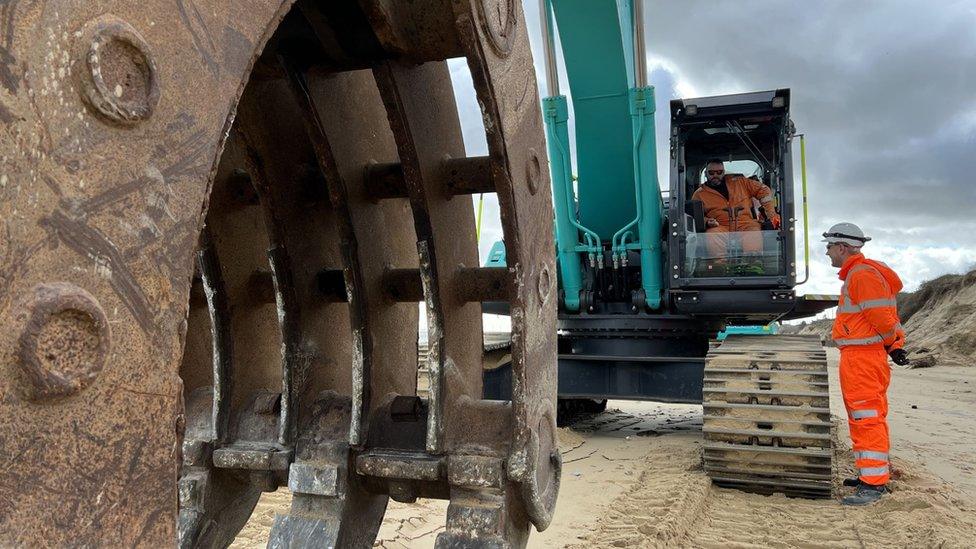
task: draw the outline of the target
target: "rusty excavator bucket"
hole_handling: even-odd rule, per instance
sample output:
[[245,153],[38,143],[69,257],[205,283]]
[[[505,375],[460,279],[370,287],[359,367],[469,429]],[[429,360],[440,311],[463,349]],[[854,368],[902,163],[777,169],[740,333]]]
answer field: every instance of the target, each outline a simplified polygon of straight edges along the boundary
[[[514,0],[220,0],[12,2],[0,2],[0,351],[3,361],[0,439],[5,463],[0,478],[0,546],[228,546],[250,515],[261,493],[287,486],[293,496],[290,510],[275,519],[268,547],[371,547],[389,500],[450,499],[439,547],[522,547],[532,525],[542,531],[550,522],[559,484],[560,460],[556,442],[556,284],[550,188],[535,75],[520,3]],[[481,302],[509,301],[512,315],[512,400],[483,400]],[[466,157],[446,59],[467,60],[484,123],[489,155]],[[495,191],[499,199],[508,268],[480,268],[471,194]],[[425,303],[428,343],[426,397],[417,397],[418,303]]]

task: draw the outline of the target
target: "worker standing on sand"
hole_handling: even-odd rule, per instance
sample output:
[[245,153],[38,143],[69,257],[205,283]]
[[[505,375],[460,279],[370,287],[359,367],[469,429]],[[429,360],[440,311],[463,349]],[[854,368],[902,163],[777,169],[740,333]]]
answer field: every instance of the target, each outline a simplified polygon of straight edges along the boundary
[[846,505],[865,505],[878,500],[885,493],[890,471],[889,458],[889,434],[886,418],[888,409],[887,396],[890,374],[886,353],[899,365],[908,365],[907,353],[903,348],[905,335],[896,310],[896,296],[903,286],[897,274],[884,263],[865,258],[860,249],[870,239],[853,223],[838,223],[823,234],[832,266],[840,268],[839,276],[844,282],[832,331],[832,338],[840,349],[840,383],[848,418],[858,478],[845,481],[845,485],[857,485],[856,493],[841,500]]

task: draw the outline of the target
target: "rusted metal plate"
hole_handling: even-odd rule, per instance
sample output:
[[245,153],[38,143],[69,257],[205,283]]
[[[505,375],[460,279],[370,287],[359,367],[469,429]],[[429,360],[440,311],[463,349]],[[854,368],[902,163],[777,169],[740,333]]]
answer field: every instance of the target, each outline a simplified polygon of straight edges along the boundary
[[[91,2],[11,3],[0,8],[0,116],[5,126],[0,138],[0,353],[3,359],[0,441],[9,461],[0,477],[0,543],[26,545],[172,545],[226,545],[246,520],[260,493],[289,483],[296,493],[291,512],[276,520],[271,545],[368,546],[382,518],[388,496],[404,502],[421,497],[453,498],[447,530],[438,544],[525,545],[529,521],[544,529],[556,494],[554,276],[548,189],[534,79],[519,3],[373,0],[286,3],[177,0],[176,5]],[[480,300],[512,301],[513,402],[481,401],[483,356]],[[489,156],[465,159],[446,57],[467,56],[487,125]],[[510,267],[504,271],[479,269],[470,192],[499,192]],[[426,401],[416,397],[418,301],[427,308],[432,392]]]
[[[384,163],[397,160],[396,147],[376,85],[368,70],[332,75],[312,71],[309,75],[310,92],[319,113],[323,130],[337,138],[332,141],[338,175],[342,175],[347,191],[347,202],[354,230],[361,242],[360,253],[363,291],[368,298],[367,322],[377,338],[372,349],[372,363],[376,373],[365,381],[378,400],[391,393],[409,395],[414,392],[415,374],[410,369],[417,346],[418,309],[415,303],[397,303],[386,295],[383,275],[387,269],[417,268],[418,262],[412,215],[406,199],[385,200],[378,203],[372,201],[365,184],[365,167],[373,162]],[[365,411],[370,412],[379,404],[376,400]]]
[[[7,460],[0,476],[0,537],[6,545],[171,545],[176,537],[176,482],[182,409],[179,373],[195,249],[209,185],[236,100],[251,61],[286,9],[288,2],[252,0],[234,3],[181,0],[177,3],[77,1],[50,3],[6,2],[0,9],[0,119],[4,124],[0,137],[0,287],[0,354],[3,364],[0,440]],[[30,401],[24,395],[32,381],[15,375],[24,312],[20,305],[38,284],[67,283],[88,293],[104,314],[113,338],[83,336],[101,332],[79,314],[65,314],[49,329],[86,346],[108,345],[101,371],[94,372],[95,361],[85,361],[94,378],[73,394]],[[68,368],[64,345],[52,361]]]
[[[460,445],[449,440],[453,437],[475,444],[481,430],[462,425],[466,418],[461,403],[464,397],[478,399],[481,395],[481,371],[463,366],[480,361],[481,314],[479,305],[458,299],[456,285],[462,282],[455,276],[459,267],[478,265],[473,210],[469,199],[450,200],[446,189],[444,159],[464,155],[449,73],[445,63],[438,61],[421,65],[389,63],[373,70],[397,141],[401,164],[412,207],[421,261],[420,270],[428,316],[429,367],[432,377],[430,396],[431,410],[428,418],[427,449],[436,454]],[[457,419],[455,426],[447,426],[448,417]],[[494,441],[489,438],[483,441],[490,446]],[[444,375],[451,368],[451,377]]]
[[551,519],[559,484],[560,459],[555,439],[556,371],[556,272],[553,255],[552,207],[540,112],[537,99],[535,75],[520,2],[508,0],[474,0],[455,3],[457,23],[479,101],[483,108],[494,182],[499,201],[506,246],[506,258],[514,280],[512,303],[513,439],[508,464],[508,475],[521,486],[527,513],[538,528],[545,528]]

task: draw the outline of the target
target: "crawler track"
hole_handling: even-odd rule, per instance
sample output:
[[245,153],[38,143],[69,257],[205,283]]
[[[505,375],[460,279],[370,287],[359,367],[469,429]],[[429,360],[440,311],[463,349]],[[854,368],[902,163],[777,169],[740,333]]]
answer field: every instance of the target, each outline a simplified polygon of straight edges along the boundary
[[828,375],[826,355],[817,337],[797,336],[731,336],[707,355],[703,392],[704,413],[703,432],[705,437],[704,456],[705,470],[716,484],[765,493],[781,492],[793,496],[823,498],[831,496],[833,441],[831,434]]

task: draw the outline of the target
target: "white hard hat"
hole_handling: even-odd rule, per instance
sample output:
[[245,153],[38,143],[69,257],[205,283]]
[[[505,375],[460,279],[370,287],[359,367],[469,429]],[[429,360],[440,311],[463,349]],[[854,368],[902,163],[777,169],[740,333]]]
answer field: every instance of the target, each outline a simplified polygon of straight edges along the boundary
[[871,240],[871,237],[866,237],[861,229],[855,224],[846,222],[842,222],[832,226],[827,232],[823,233],[823,242],[834,243],[844,243],[854,247],[860,247],[866,242]]

